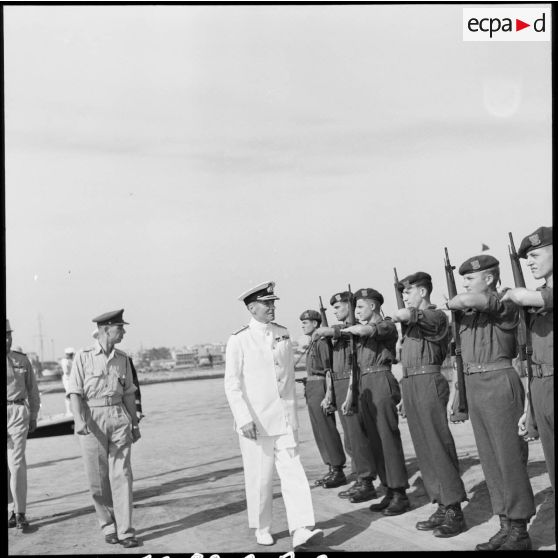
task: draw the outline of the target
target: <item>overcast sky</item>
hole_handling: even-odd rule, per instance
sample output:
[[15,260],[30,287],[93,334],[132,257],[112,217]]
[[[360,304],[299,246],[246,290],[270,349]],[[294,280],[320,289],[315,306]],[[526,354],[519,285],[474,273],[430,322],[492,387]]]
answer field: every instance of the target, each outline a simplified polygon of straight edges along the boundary
[[462,42],[462,5],[246,6],[4,6],[5,83],[7,312],[14,330],[14,344],[38,353],[40,315],[45,358],[60,357],[65,346],[88,346],[95,315],[123,307],[128,325],[123,350],[224,341],[250,318],[237,296],[250,286],[269,279],[277,282],[277,321],[300,337],[299,313],[345,288],[373,287],[385,294],[387,315],[395,308],[391,270],[396,266],[400,276],[420,270],[433,274],[435,304],[444,301],[443,248],[447,245],[454,265],[479,252],[484,242],[502,262],[504,285],[513,283],[506,246],[510,230],[517,242],[540,225],[551,225],[551,42]]

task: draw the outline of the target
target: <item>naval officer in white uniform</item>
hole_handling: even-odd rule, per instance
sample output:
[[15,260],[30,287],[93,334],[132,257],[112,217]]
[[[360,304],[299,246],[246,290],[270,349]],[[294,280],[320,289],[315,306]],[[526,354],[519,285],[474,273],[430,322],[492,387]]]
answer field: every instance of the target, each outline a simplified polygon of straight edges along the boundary
[[292,346],[287,329],[273,322],[275,315],[275,305],[274,282],[267,281],[250,289],[239,296],[252,316],[248,325],[231,335],[226,347],[225,392],[233,414],[243,460],[249,527],[256,529],[257,544],[270,545],[275,543],[270,533],[272,520],[272,488],[273,468],[274,464],[281,480],[281,490],[285,505],[289,531],[292,535],[295,550],[306,544],[315,543],[323,537],[323,530],[313,529],[315,522],[309,484],[300,460],[298,449],[298,424],[296,408],[294,361]]

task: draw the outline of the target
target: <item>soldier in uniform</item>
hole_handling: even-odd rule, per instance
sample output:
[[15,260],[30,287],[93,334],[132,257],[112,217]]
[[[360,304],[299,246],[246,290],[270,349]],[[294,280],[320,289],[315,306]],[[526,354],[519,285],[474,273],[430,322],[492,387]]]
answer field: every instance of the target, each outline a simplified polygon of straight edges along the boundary
[[15,527],[24,531],[29,525],[25,515],[27,498],[27,468],[25,456],[27,435],[35,430],[37,426],[37,418],[40,406],[40,397],[36,379],[32,366],[26,355],[21,352],[11,350],[12,342],[12,330],[8,319],[6,321],[6,355],[7,367],[6,371],[7,411],[7,452],[9,487],[8,494],[9,502],[13,502],[13,509],[8,521],[8,527]]
[[70,377],[70,399],[75,425],[75,431],[79,438],[96,514],[107,543],[112,544],[120,543],[124,548],[137,547],[138,543],[132,524],[133,495],[132,491],[131,444],[140,439],[140,434],[135,404],[135,387],[133,383],[131,368],[127,354],[115,347],[125,335],[123,313],[124,309],[104,313],[92,320],[97,324],[98,333],[96,342],[92,347],[78,351],[75,357]]
[[447,354],[450,333],[448,319],[445,313],[430,302],[433,281],[428,273],[418,272],[403,278],[398,285],[407,308],[396,310],[392,320],[405,324],[401,355],[403,378],[401,382],[404,410],[425,488],[431,502],[439,504],[437,509],[427,520],[416,523],[417,530],[433,531],[435,537],[453,537],[466,529],[460,502],[468,500],[459,471],[459,465],[454,440],[448,425],[447,408],[450,392],[448,382],[441,372],[441,366]]
[[491,255],[485,254],[469,258],[459,267],[459,274],[463,276],[465,292],[457,295],[446,303],[448,308],[459,312],[460,332],[466,391],[469,414],[494,513],[500,516],[500,530],[487,542],[476,545],[476,550],[526,550],[531,548],[531,543],[527,530],[527,523],[535,512],[533,493],[526,467],[528,452],[527,443],[517,435],[517,425],[523,411],[525,393],[521,379],[513,367],[512,360],[517,354],[516,330],[518,323],[518,308],[509,300],[502,300],[502,296],[496,289],[500,276],[499,261]]
[[[554,465],[554,407],[553,352],[553,276],[552,227],[541,227],[522,240],[518,253],[519,257],[525,258],[532,274],[535,279],[544,279],[545,283],[535,290],[516,288],[506,291],[503,300],[511,300],[517,305],[530,307],[529,320],[529,327],[533,352],[532,357],[533,379],[528,387],[531,397],[526,399],[525,410],[519,422],[519,433],[524,436],[527,432],[526,423],[534,414],[536,425],[541,441],[551,484],[554,491],[555,470]],[[531,402],[533,409],[529,407]]]
[[[351,294],[347,291],[334,294],[330,299],[330,303],[333,307],[335,316],[341,322],[328,327],[319,327],[313,334],[314,340],[324,337],[333,338],[333,352],[332,369],[333,385],[339,416],[345,436],[345,448],[351,457],[357,477],[356,481],[346,490],[339,492],[339,497],[348,499],[352,503],[358,503],[378,498],[373,482],[378,474],[376,462],[360,416],[352,411],[351,406],[346,404],[346,400],[351,379],[351,370],[349,340],[349,335],[344,332],[350,312],[349,304],[351,299]],[[322,486],[329,488],[328,481]]]
[[[312,339],[308,350],[306,360],[306,366],[307,374],[305,392],[312,429],[317,446],[324,463],[329,466],[329,471],[323,478],[316,481],[315,485],[323,485],[327,482],[327,488],[333,488],[346,484],[347,480],[343,471],[346,462],[346,458],[341,439],[336,424],[332,395],[327,393],[327,383],[326,376],[331,374],[332,351],[331,340],[324,338]],[[320,313],[315,310],[306,310],[300,316],[303,333],[311,337],[313,333],[319,326],[322,320]]]
[[409,486],[398,422],[398,413],[397,406],[401,399],[399,384],[391,371],[391,365],[394,361],[398,332],[392,319],[381,316],[381,306],[384,300],[382,295],[376,289],[366,288],[355,292],[355,316],[360,323],[346,328],[345,332],[358,336],[358,360],[360,375],[359,397],[358,406],[360,415],[376,461],[382,482],[386,489],[385,497],[378,503],[370,506],[370,511],[382,511],[385,516],[399,515],[409,510],[411,506],[405,491]]
[[243,460],[249,528],[255,528],[257,544],[272,545],[274,541],[271,534],[272,514],[272,485],[274,464],[281,480],[281,488],[294,549],[316,542],[324,535],[320,529],[311,530],[315,523],[309,484],[301,462],[298,447],[298,422],[296,410],[294,355],[288,331],[273,321],[275,316],[275,300],[279,299],[274,293],[274,282],[267,281],[250,289],[239,296],[252,316],[249,324],[232,335],[227,342],[224,388],[233,415]]

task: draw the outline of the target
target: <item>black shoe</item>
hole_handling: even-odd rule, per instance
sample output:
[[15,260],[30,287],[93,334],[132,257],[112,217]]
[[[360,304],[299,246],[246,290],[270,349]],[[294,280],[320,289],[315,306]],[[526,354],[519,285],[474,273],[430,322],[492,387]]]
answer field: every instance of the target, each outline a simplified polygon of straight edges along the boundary
[[328,479],[325,479],[323,485],[322,483],[323,488],[329,489],[338,487],[347,484],[347,480],[342,467],[334,467],[332,472]]
[[105,535],[105,542],[109,544],[116,544],[120,542],[116,533],[110,533],[112,534]]
[[446,507],[445,519],[441,525],[433,530],[433,534],[435,537],[442,538],[447,538],[455,536],[466,530],[466,525],[464,516],[460,504],[455,504]]
[[530,550],[532,549],[531,540],[527,531],[527,520],[511,520],[511,526],[507,537],[505,541],[497,550],[521,551]]
[[357,479],[347,490],[342,491],[338,493],[339,498],[347,499],[357,490],[358,490],[361,484],[361,480]]
[[388,506],[383,512],[383,516],[394,516],[399,515],[404,513],[410,509],[410,503],[405,493],[394,492],[391,500]]
[[359,489],[354,491],[352,495],[348,498],[351,503],[358,503],[368,501],[377,498],[377,493],[373,485],[373,479],[362,479]]
[[139,543],[137,539],[133,537],[132,537],[124,539],[120,541],[120,543],[124,548],[130,548],[139,546]]
[[18,529],[22,529],[22,530],[29,526],[29,523],[26,518],[24,513],[17,513],[16,516],[16,528]]
[[16,517],[15,512],[12,511],[12,512],[8,520],[8,526],[9,528],[13,528],[16,527],[17,522],[16,521]]
[[393,497],[393,491],[391,488],[387,488],[385,495],[379,503],[373,504],[369,507],[369,511],[378,512],[382,511],[388,507]]
[[446,510],[445,506],[439,504],[437,509],[428,519],[424,521],[420,521],[416,523],[416,529],[423,531],[428,531],[433,530],[437,527],[443,524],[445,518]]
[[323,486],[326,480],[328,480],[334,473],[333,467],[329,465],[329,471],[321,478],[314,481],[314,486]]
[[500,530],[494,535],[490,538],[488,542],[476,545],[475,549],[478,551],[489,551],[498,550],[502,544],[506,541],[511,527],[511,521],[504,515],[500,515]]

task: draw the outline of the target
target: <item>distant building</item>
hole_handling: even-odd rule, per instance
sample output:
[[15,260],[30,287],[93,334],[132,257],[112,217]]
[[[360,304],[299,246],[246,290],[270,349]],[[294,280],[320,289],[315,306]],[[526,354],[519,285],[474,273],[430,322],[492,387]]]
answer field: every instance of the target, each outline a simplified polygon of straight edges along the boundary
[[195,350],[185,349],[180,350],[176,350],[172,351],[172,353],[175,365],[175,369],[191,368],[195,368],[197,365],[197,353]]

